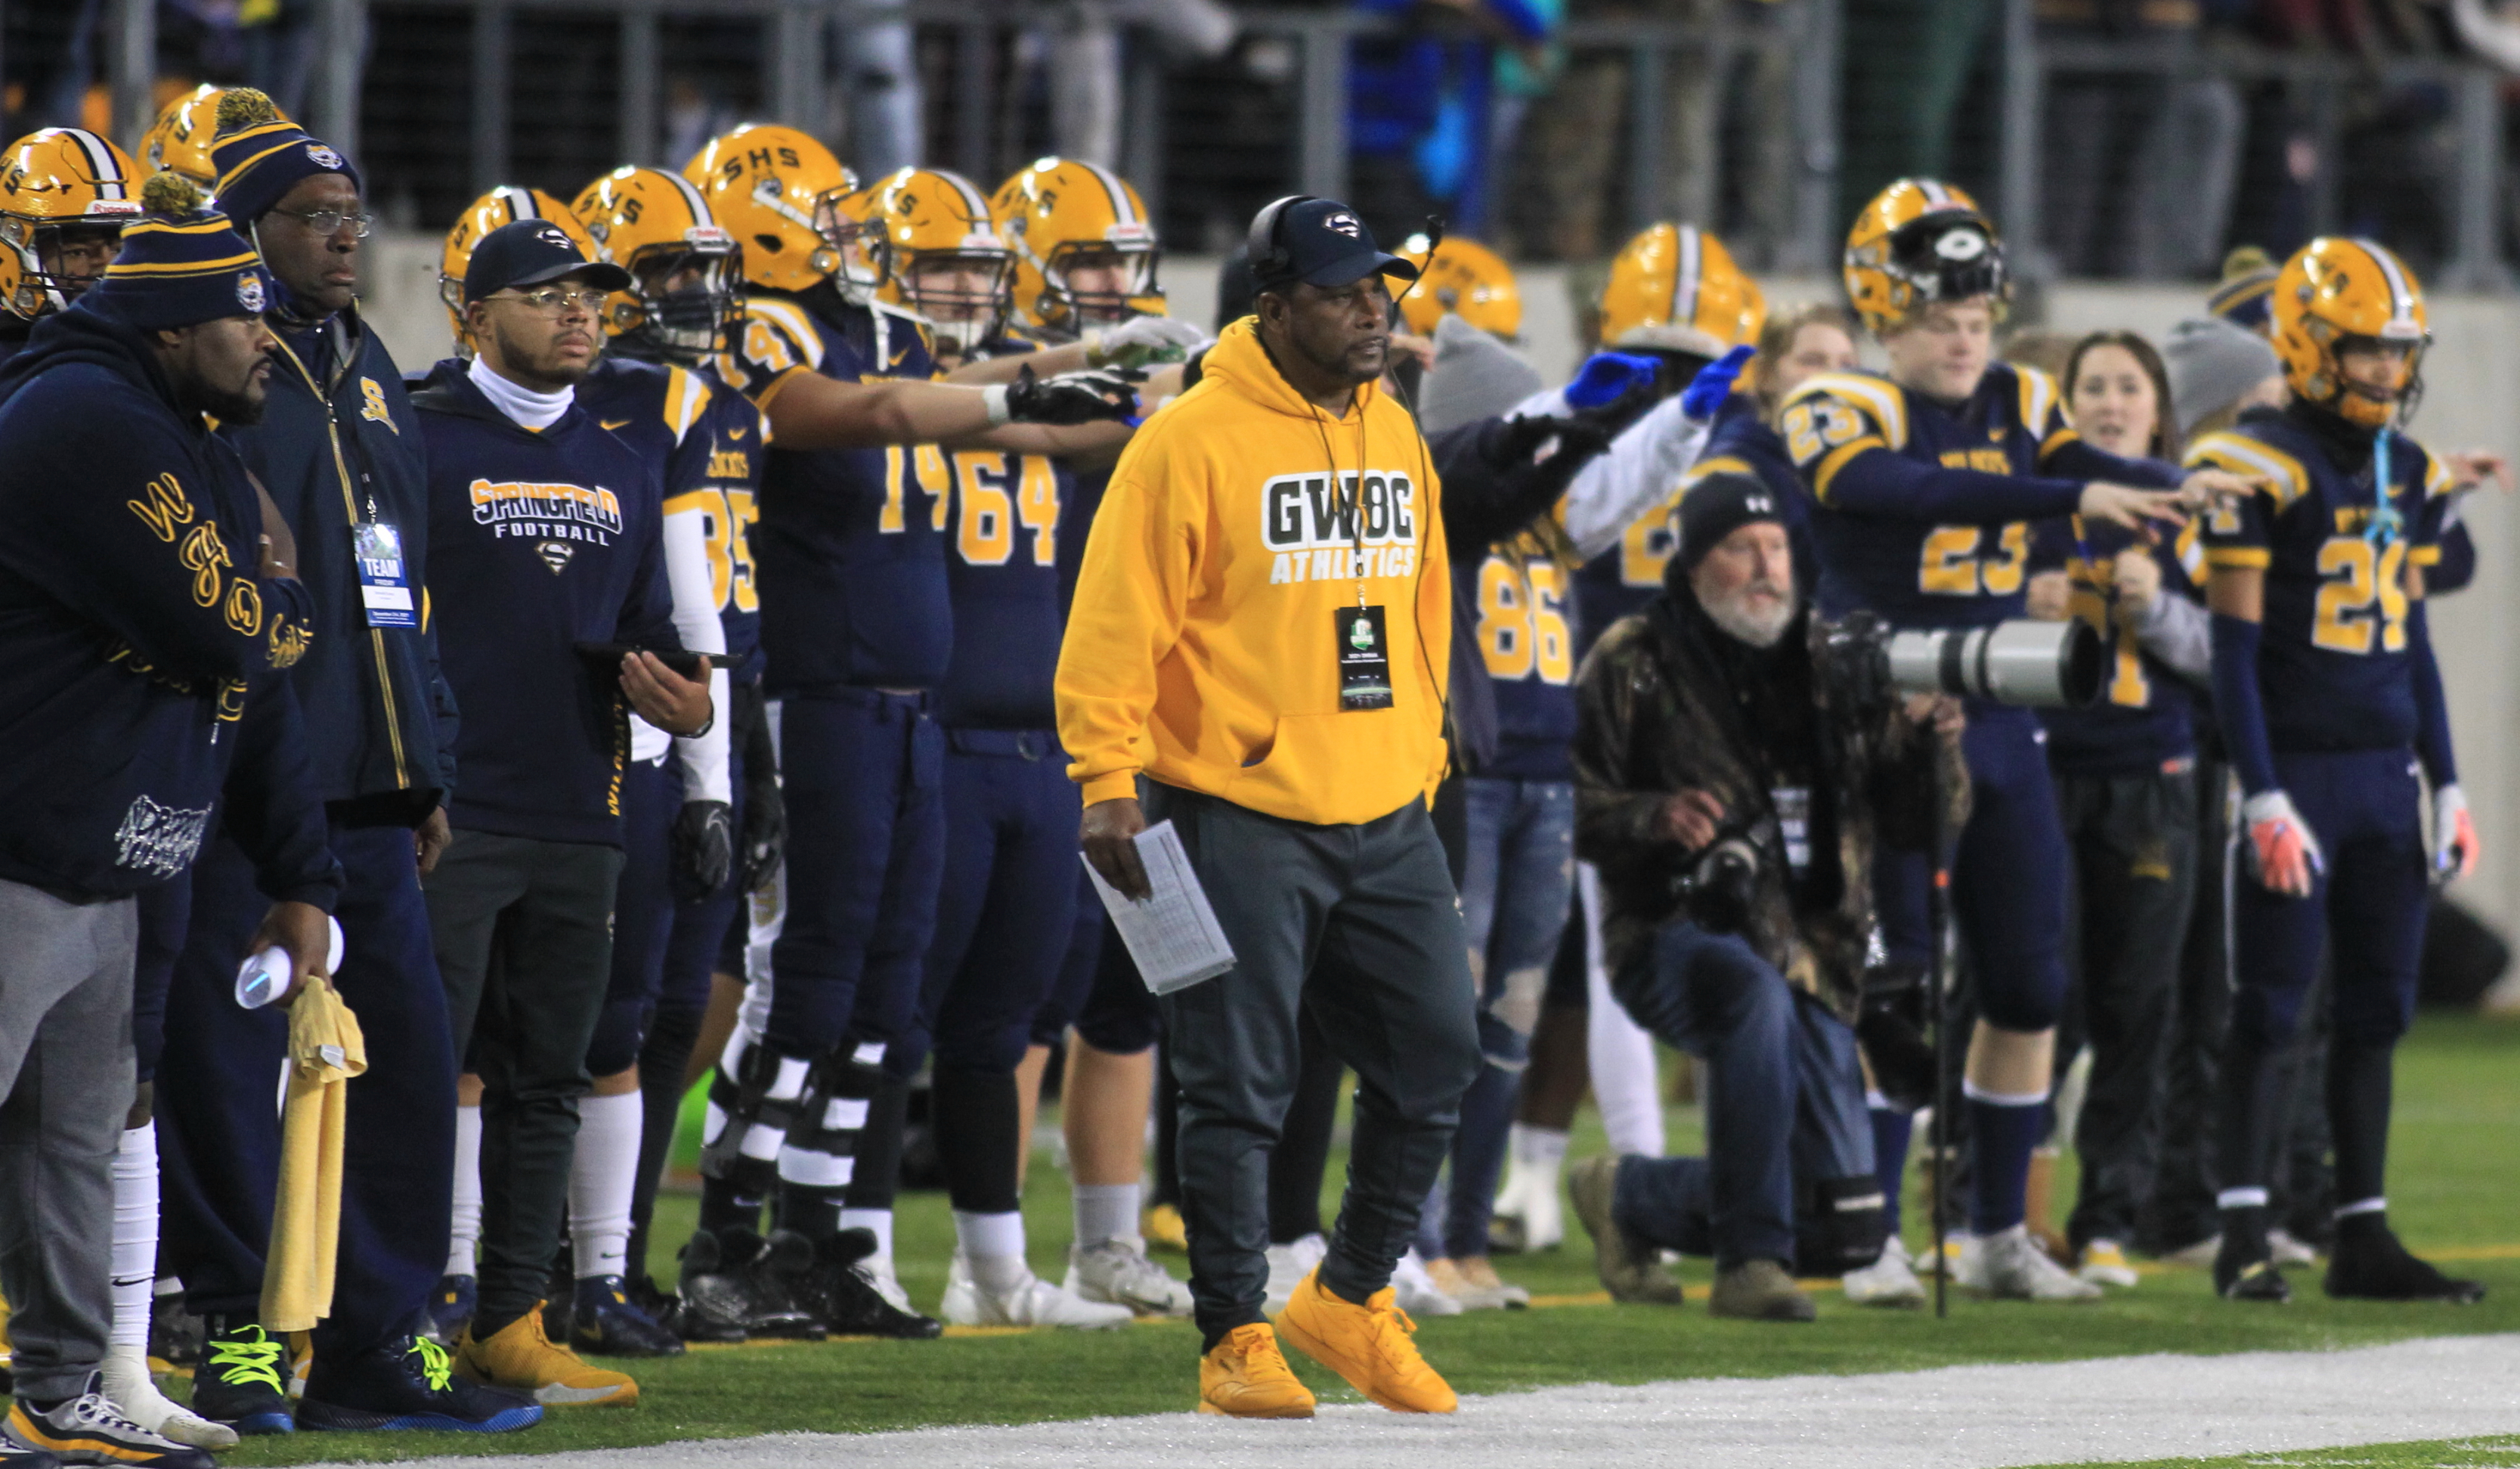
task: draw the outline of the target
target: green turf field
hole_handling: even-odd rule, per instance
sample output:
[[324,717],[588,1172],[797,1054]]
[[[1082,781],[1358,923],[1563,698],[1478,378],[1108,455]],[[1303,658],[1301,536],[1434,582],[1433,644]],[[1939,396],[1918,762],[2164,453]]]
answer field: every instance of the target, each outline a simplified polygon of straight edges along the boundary
[[2520,1464],[2520,1436],[2444,1441],[2425,1441],[2309,1450],[2280,1451],[2232,1457],[2170,1459],[2120,1465],[2114,1469],[2512,1469]]
[[[1498,1260],[1501,1272],[1540,1298],[1531,1311],[1479,1313],[1421,1323],[1418,1344],[1459,1389],[1474,1394],[1583,1382],[1632,1383],[1678,1377],[1872,1372],[1973,1362],[2055,1359],[2173,1351],[2311,1350],[2446,1333],[2520,1330],[2520,1218],[2513,1217],[2511,1178],[2520,1174],[2520,1025],[2427,1017],[2401,1052],[2391,1186],[2394,1218],[2411,1246],[2459,1262],[2494,1288],[2486,1305],[2468,1308],[2326,1302],[2312,1272],[2295,1272],[2297,1302],[2288,1308],[2242,1307],[2215,1300],[2201,1272],[2162,1270],[2101,1304],[2058,1307],[1955,1300],[1951,1318],[1855,1308],[1824,1293],[1820,1322],[1804,1327],[1711,1320],[1693,1304],[1681,1309],[1611,1306],[1598,1292],[1588,1242],[1569,1211],[1567,1246],[1551,1254]],[[1187,1323],[1156,1323],[1106,1333],[962,1333],[924,1344],[855,1342],[698,1350],[680,1360],[638,1365],[644,1400],[637,1407],[559,1410],[534,1430],[494,1440],[453,1435],[313,1435],[250,1441],[222,1459],[240,1465],[576,1448],[796,1430],[850,1431],[1188,1410],[1194,1400],[1196,1336]],[[905,1195],[897,1220],[899,1274],[921,1308],[935,1308],[952,1250],[950,1217],[941,1195]],[[2520,1464],[2520,1448],[2433,1444],[2228,1460],[2230,1464]],[[1046,1151],[1036,1154],[1025,1201],[1036,1269],[1056,1279],[1070,1232],[1066,1180]],[[670,1243],[689,1234],[696,1201],[672,1195],[659,1204],[656,1238]],[[1675,1109],[1671,1136],[1675,1151],[1698,1146],[1694,1110]],[[1324,1399],[1354,1399],[1332,1376],[1301,1360],[1298,1369]],[[1572,1157],[1601,1145],[1588,1111]],[[1696,1287],[1708,1278],[1702,1261],[1682,1272]],[[1910,1209],[1910,1239],[1920,1238],[1922,1220]]]

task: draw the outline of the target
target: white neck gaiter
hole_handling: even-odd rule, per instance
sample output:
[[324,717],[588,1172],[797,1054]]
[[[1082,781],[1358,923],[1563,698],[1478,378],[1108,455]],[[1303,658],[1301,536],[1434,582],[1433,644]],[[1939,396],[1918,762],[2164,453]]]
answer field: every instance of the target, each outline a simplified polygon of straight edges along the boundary
[[573,386],[549,394],[530,390],[499,375],[476,356],[469,366],[469,378],[496,407],[520,426],[538,432],[549,427],[564,415],[573,402]]

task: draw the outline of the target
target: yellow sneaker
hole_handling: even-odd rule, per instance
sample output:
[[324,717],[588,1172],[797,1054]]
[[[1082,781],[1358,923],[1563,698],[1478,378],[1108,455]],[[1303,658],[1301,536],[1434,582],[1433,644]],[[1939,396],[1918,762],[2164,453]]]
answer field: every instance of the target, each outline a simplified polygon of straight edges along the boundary
[[1292,1372],[1269,1325],[1254,1322],[1235,1329],[1200,1358],[1199,1413],[1250,1418],[1309,1418],[1315,1415],[1316,1398]]
[[1318,1266],[1299,1286],[1276,1324],[1287,1341],[1337,1373],[1366,1397],[1391,1410],[1409,1412],[1453,1412],[1458,1404],[1456,1393],[1423,1359],[1413,1343],[1415,1322],[1394,1305],[1395,1291],[1387,1286],[1362,1306],[1346,1302],[1323,1289]]
[[547,1406],[579,1405],[630,1405],[638,1401],[638,1384],[626,1374],[590,1366],[567,1348],[552,1343],[544,1330],[542,1303],[483,1342],[476,1340],[468,1324],[455,1353],[455,1370],[470,1380],[528,1396]]
[[1169,1204],[1161,1204],[1146,1210],[1142,1223],[1142,1235],[1150,1248],[1178,1254],[1187,1253],[1187,1238],[1185,1221],[1178,1208]]

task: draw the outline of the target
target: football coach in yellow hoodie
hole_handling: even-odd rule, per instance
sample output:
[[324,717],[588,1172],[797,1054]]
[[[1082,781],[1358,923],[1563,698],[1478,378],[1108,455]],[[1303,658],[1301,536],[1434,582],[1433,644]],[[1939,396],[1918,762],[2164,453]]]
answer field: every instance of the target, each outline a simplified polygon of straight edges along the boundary
[[1411,415],[1381,390],[1394,311],[1386,277],[1414,278],[1410,263],[1378,250],[1356,214],[1338,202],[1298,196],[1270,205],[1251,225],[1256,313],[1230,325],[1200,364],[1201,379],[1137,433],[1113,473],[1085,552],[1056,682],[1060,732],[1086,803],[1081,836],[1088,860],[1124,894],[1148,891],[1132,838],[1151,820],[1173,821],[1238,961],[1225,974],[1165,996],[1166,1050],[1181,1089],[1180,1167],[1202,1353],[1199,1409],[1242,1416],[1310,1417],[1314,1405],[1264,1318],[1267,1168],[1297,1075],[1299,1006],[1360,1079],[1346,1196],[1325,1259],[1277,1321],[1285,1338],[1388,1408],[1450,1412],[1456,1395],[1417,1353],[1388,1282],[1449,1146],[1460,1097],[1481,1065],[1463,925],[1426,803],[1442,776],[1451,593],[1431,457]]

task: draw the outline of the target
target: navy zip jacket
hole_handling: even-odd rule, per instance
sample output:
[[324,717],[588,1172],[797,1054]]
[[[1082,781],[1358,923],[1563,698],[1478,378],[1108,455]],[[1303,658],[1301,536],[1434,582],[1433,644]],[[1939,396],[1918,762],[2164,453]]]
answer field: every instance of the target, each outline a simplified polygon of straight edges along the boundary
[[396,367],[382,344],[347,310],[306,332],[284,337],[261,425],[221,429],[264,485],[297,539],[300,577],[314,601],[318,637],[291,677],[307,717],[308,756],[316,796],[329,803],[352,803],[357,815],[418,824],[453,786],[453,710],[437,677],[433,640],[425,627],[370,626],[353,554],[353,523],[391,524],[400,533],[407,588],[415,599],[426,584],[429,557],[426,459],[418,423]]
[[[240,739],[249,687],[299,661],[308,647],[310,599],[295,579],[254,577],[262,517],[244,463],[179,403],[145,336],[97,311],[76,307],[42,321],[0,383],[0,877],[83,901],[124,896],[184,873],[198,853]],[[330,903],[316,890],[330,856],[310,856],[279,895]],[[281,779],[270,800],[290,800],[284,757]]]
[[658,650],[679,649],[661,545],[662,473],[577,406],[540,434],[518,426],[481,395],[459,359],[440,362],[412,399],[428,453],[431,558],[428,582],[444,673],[464,711],[456,754],[465,777],[448,812],[454,827],[548,841],[622,846],[618,792],[628,750],[628,712],[614,669],[601,673],[575,651],[578,643],[621,642]]

